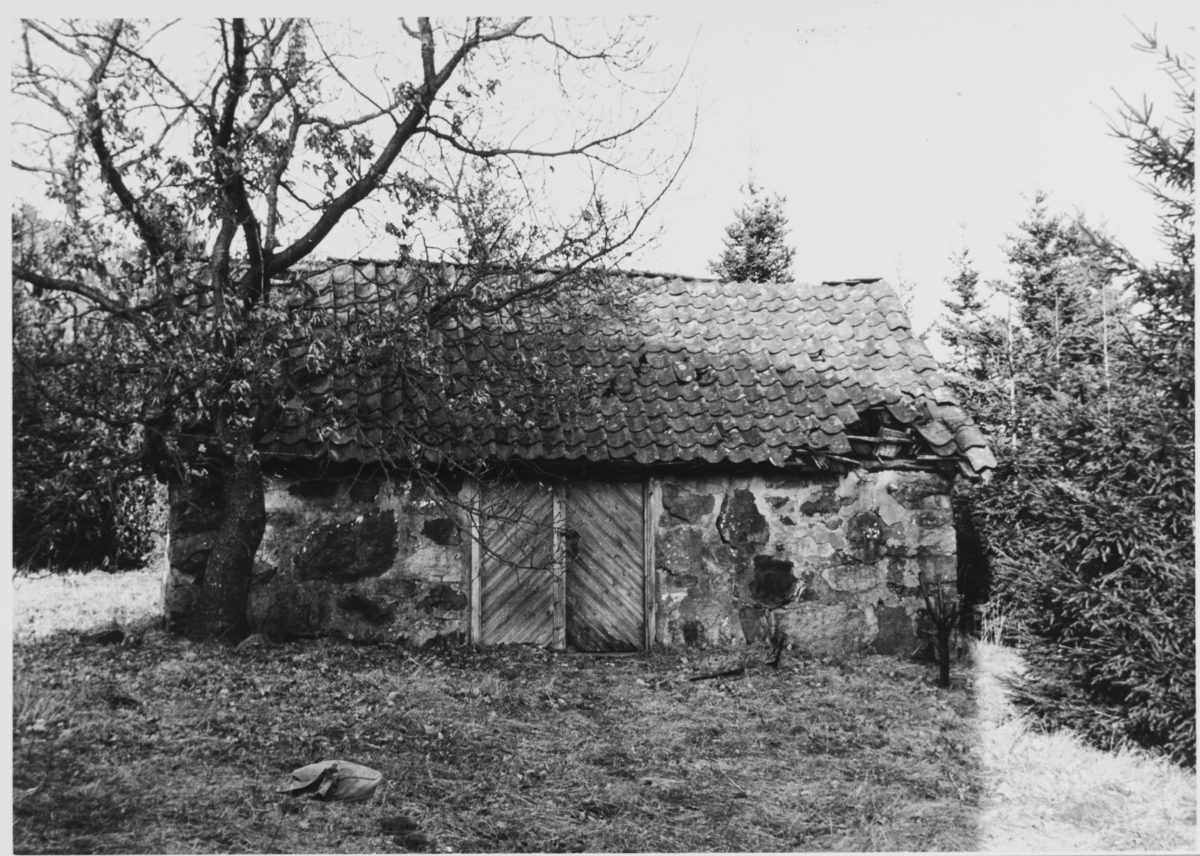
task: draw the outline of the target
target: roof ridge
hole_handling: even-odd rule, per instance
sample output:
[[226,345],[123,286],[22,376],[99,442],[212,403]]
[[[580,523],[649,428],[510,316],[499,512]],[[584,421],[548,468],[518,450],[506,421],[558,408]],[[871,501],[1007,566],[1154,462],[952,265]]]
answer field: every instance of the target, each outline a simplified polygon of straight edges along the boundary
[[[802,279],[789,281],[777,280],[762,281],[725,279],[718,277],[709,277],[663,271],[615,268],[607,272],[628,277],[657,278],[690,282],[719,283],[745,285],[755,284],[762,285],[843,285],[870,284],[887,281],[885,277],[851,277],[839,279],[806,280]],[[292,271],[322,264],[381,265],[392,265],[409,264],[425,266],[467,267],[469,263],[441,260],[383,258],[364,256],[351,257],[331,256],[320,259],[305,259],[293,266]],[[521,270],[536,273],[560,273],[564,268],[540,265],[524,268],[515,265],[497,264],[495,268],[497,272]]]

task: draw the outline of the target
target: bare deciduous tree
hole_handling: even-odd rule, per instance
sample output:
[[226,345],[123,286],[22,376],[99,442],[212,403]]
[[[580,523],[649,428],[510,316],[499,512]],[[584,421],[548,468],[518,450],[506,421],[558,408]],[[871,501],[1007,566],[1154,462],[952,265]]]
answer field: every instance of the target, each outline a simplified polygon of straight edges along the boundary
[[[399,20],[392,38],[299,19],[222,20],[201,26],[122,21],[22,22],[12,81],[18,100],[13,167],[36,181],[39,207],[57,220],[52,235],[13,259],[13,279],[39,301],[71,300],[88,328],[50,362],[16,350],[38,393],[63,412],[144,434],[143,459],[167,478],[214,478],[224,495],[224,517],[205,572],[200,606],[189,632],[200,639],[244,635],[251,566],[265,527],[263,470],[256,445],[281,416],[280,402],[306,393],[295,371],[332,372],[370,360],[408,375],[412,418],[419,421],[422,405],[465,382],[449,375],[437,332],[471,317],[520,317],[528,332],[536,320],[621,303],[602,271],[630,253],[644,234],[648,215],[674,180],[690,146],[686,135],[649,156],[640,141],[662,121],[675,83],[653,70],[645,32],[635,24],[604,25],[475,18],[452,24]],[[392,295],[391,309],[348,325],[331,310],[306,302],[305,275],[346,235],[413,265],[408,295]],[[512,386],[469,378],[465,402],[498,407]],[[403,425],[402,456],[419,461],[430,426]],[[552,382],[539,386],[541,395],[561,395]],[[452,276],[430,261],[455,263]],[[600,191],[614,188],[619,202],[611,203]],[[316,420],[321,402],[304,400]]]

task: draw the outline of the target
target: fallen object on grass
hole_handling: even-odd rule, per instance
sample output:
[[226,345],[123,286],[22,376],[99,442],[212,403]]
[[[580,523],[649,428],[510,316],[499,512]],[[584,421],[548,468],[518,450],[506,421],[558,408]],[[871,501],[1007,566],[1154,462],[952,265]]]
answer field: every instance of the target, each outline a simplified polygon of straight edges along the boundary
[[326,760],[295,769],[291,774],[292,782],[290,786],[279,791],[294,797],[305,795],[324,801],[362,801],[370,798],[382,780],[382,774],[378,771],[356,763],[337,760]]
[[726,677],[738,676],[744,673],[745,667],[739,667],[734,669],[713,673],[705,674],[689,677],[688,681],[696,681]]

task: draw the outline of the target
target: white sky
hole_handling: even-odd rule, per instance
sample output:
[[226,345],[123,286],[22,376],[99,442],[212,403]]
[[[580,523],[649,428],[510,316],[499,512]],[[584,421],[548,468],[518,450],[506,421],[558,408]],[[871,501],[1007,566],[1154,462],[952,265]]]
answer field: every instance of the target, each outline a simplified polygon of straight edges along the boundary
[[[717,256],[751,170],[766,191],[786,195],[797,278],[804,281],[900,275],[917,286],[913,317],[919,331],[930,326],[948,293],[949,255],[966,243],[985,279],[1007,275],[1000,246],[1026,212],[1035,189],[1047,190],[1052,208],[1103,224],[1142,259],[1160,256],[1152,202],[1125,161],[1123,145],[1106,132],[1120,93],[1135,102],[1148,93],[1161,113],[1172,109],[1169,82],[1152,56],[1133,50],[1138,28],[1157,28],[1161,40],[1175,49],[1192,50],[1195,4],[1183,0],[1043,0],[1039,2],[951,2],[944,0],[809,0],[791,5],[722,6],[666,7],[653,28],[659,44],[656,64],[689,67],[672,109],[680,118],[699,108],[699,131],[681,180],[654,219],[661,237],[628,265],[639,269],[708,276],[707,262]],[[339,9],[362,25],[373,16],[400,14],[400,9],[354,3]],[[343,223],[324,248],[333,255],[364,251]],[[387,46],[399,27],[391,20],[369,27]],[[183,10],[175,3],[138,10],[160,19]],[[594,6],[569,5],[547,9],[576,15],[594,12]],[[330,8],[300,5],[279,11],[329,14]],[[674,144],[689,127],[682,121],[667,129]],[[612,15],[646,9],[616,8]]]
[[919,330],[926,328],[940,309],[952,250],[967,243],[985,279],[1007,274],[999,246],[1022,218],[1037,187],[1049,192],[1051,209],[1106,224],[1114,235],[1143,259],[1162,255],[1154,231],[1154,207],[1124,160],[1124,147],[1106,132],[1118,102],[1114,89],[1135,103],[1148,93],[1162,112],[1172,107],[1169,82],[1152,57],[1132,49],[1139,28],[1152,29],[1173,49],[1192,51],[1196,4],[1169,0],[1062,0],[1058,2],[820,1],[793,4],[792,11],[718,13],[672,19],[661,48],[684,55],[695,38],[689,77],[697,88],[701,112],[698,138],[682,183],[663,212],[664,231],[656,249],[635,260],[641,268],[704,276],[708,261],[716,256],[750,170],[764,189],[786,195],[797,280],[903,275],[918,286],[913,318]]

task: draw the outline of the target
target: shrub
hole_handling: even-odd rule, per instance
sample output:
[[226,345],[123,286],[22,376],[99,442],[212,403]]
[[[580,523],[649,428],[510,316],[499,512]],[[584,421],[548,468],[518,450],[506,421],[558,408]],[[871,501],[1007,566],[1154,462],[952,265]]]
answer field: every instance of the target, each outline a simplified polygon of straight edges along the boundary
[[1028,677],[1014,686],[1015,701],[1043,724],[1068,726],[1105,748],[1130,743],[1161,752],[1186,766],[1195,766],[1195,711],[1194,450],[1191,429],[1174,409],[1159,407],[1151,390],[1125,389],[1118,409],[1058,403],[1044,406],[1038,415],[1044,431],[1001,468],[994,482],[971,497],[971,508],[986,527],[994,601],[1009,619],[1009,634],[1021,646],[1032,669]]
[[1014,282],[989,284],[988,291],[1009,301],[1010,315],[992,315],[967,252],[956,257],[955,297],[943,333],[965,395],[1004,459],[991,486],[966,492],[967,520],[981,532],[992,584],[992,613],[1006,615],[1005,640],[1018,643],[1032,669],[1017,687],[1017,701],[1046,725],[1068,725],[1104,747],[1127,742],[1155,749],[1188,766],[1195,766],[1194,331],[1194,66],[1191,56],[1176,54],[1145,32],[1138,49],[1155,56],[1173,83],[1177,112],[1163,119],[1148,106],[1122,100],[1111,133],[1126,144],[1130,161],[1155,201],[1168,261],[1147,265],[1080,218],[1051,215],[1039,193],[1027,219],[1005,245]]
[[[135,430],[115,428],[83,412],[64,409],[52,369],[79,362],[89,367],[89,382],[102,388],[113,380],[96,369],[89,345],[98,337],[95,319],[69,299],[36,301],[27,289],[13,288],[11,298],[13,325],[12,425],[13,435],[13,559],[15,566],[50,570],[141,567],[163,529],[163,513],[155,483],[145,475],[139,460],[140,436]],[[13,212],[13,255],[28,258],[54,229],[31,210]]]
[[165,527],[163,505],[157,484],[129,463],[131,442],[96,421],[48,414],[24,383],[18,369],[14,376],[13,459],[13,565],[54,570],[119,569],[142,567]]

